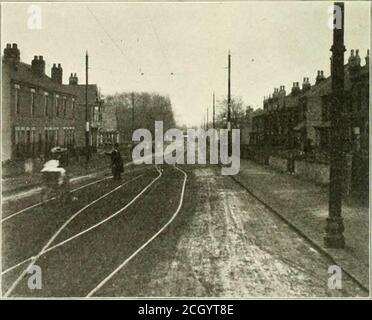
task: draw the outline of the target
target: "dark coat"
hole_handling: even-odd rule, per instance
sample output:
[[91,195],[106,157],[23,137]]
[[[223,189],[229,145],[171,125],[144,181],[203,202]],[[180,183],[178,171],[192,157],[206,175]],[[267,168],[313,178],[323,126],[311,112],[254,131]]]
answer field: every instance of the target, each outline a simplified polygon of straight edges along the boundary
[[110,156],[111,160],[111,165],[114,171],[115,170],[121,172],[123,172],[124,171],[123,160],[119,151],[115,149],[113,151],[109,152],[105,152],[105,154]]

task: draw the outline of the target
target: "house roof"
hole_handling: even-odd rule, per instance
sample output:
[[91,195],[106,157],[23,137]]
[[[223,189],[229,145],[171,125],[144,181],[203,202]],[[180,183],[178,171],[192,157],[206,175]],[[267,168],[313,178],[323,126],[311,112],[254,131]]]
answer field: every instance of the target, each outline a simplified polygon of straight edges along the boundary
[[[311,88],[302,95],[303,97],[316,96],[321,96],[331,94],[332,90],[332,79],[329,75],[326,79],[317,84],[312,85]],[[345,90],[347,91],[351,89],[352,83],[349,72],[349,64],[344,65],[345,77],[344,79],[345,83]],[[363,65],[360,70],[361,74],[369,73],[368,72],[368,65]]]
[[[47,91],[52,91],[61,93],[65,94],[74,95],[74,93],[63,85],[59,84],[52,80],[49,76],[45,74],[41,75],[37,75],[31,70],[31,65],[22,62],[18,62],[16,66],[9,64],[10,76],[11,80],[16,82],[27,83],[31,87],[38,87],[42,88]],[[7,64],[5,61],[4,64]]]
[[[64,87],[65,87],[76,95],[79,102],[81,103],[85,103],[85,95],[86,85],[84,84],[78,84],[76,85],[64,85]],[[88,84],[88,103],[92,104],[96,102],[96,100],[98,97],[98,88],[96,84]]]

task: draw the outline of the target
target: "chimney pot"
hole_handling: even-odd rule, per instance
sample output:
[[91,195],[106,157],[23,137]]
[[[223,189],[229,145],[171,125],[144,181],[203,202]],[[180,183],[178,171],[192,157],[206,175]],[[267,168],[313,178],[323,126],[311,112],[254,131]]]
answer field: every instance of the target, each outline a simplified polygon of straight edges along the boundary
[[17,49],[17,43],[13,43],[13,45],[12,43],[13,49]]
[[11,44],[9,42],[6,46],[6,48],[10,49],[11,48]]

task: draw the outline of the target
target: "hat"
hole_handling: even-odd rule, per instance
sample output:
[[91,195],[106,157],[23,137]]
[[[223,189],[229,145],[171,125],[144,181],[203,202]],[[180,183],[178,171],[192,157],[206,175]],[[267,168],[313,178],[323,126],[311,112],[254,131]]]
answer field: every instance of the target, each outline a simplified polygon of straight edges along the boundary
[[59,146],[55,146],[57,147],[53,147],[51,150],[52,153],[61,153],[67,150],[66,148],[63,148]]

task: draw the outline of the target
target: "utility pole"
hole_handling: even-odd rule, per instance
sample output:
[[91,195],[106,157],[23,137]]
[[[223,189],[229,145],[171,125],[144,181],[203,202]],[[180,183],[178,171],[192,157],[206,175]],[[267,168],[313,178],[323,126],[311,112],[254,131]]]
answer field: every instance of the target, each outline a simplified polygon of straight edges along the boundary
[[[132,133],[131,133],[133,136],[134,128],[134,113],[135,101],[135,97],[134,92],[131,93],[132,109]],[[130,137],[130,141],[132,138],[133,137]]]
[[213,91],[213,122],[212,120],[213,125],[213,129],[215,129],[215,94]]
[[[344,228],[342,216],[343,167],[344,163],[343,147],[344,149],[344,129],[342,117],[342,110],[344,106],[344,53],[346,50],[344,44],[344,3],[340,2],[334,2],[334,15],[333,44],[331,48],[332,53],[331,66],[332,92],[332,102],[330,112],[331,123],[330,142],[330,173],[329,196],[329,213],[326,226],[326,234],[324,238],[324,243],[326,247],[337,248],[344,248],[345,244],[345,240],[343,234]],[[339,20],[340,18],[342,23],[338,26]]]
[[227,120],[228,138],[228,155],[231,156],[232,146],[231,123],[231,53],[229,49],[228,56],[228,95],[227,102],[228,106],[227,115]]
[[206,130],[210,129],[209,128],[209,110],[207,107],[207,119]]
[[85,95],[85,110],[86,130],[86,163],[88,164],[90,157],[90,145],[89,147],[90,141],[90,136],[89,138],[90,130],[88,114],[88,51],[86,51],[86,57],[85,61],[86,71],[86,76]]

